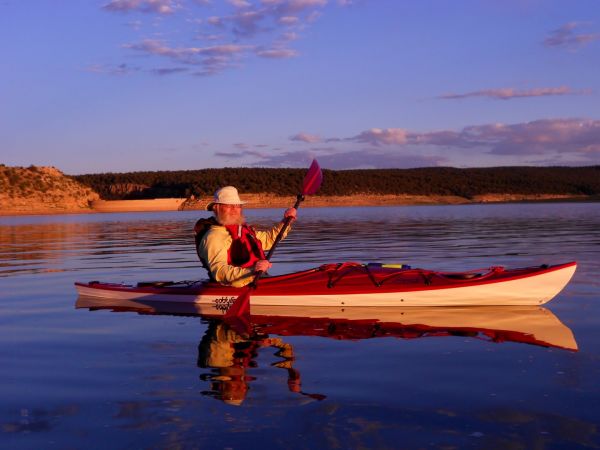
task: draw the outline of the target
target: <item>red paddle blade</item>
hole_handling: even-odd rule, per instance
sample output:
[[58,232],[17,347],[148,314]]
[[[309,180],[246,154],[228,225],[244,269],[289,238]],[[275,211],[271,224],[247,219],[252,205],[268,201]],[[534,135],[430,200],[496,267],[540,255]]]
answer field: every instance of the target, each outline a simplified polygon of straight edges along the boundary
[[246,289],[245,292],[240,295],[228,309],[224,316],[225,319],[247,315],[249,315],[250,311],[250,289]]
[[243,338],[247,338],[251,335],[252,329],[250,322],[250,315],[245,316],[238,317],[224,318],[223,321],[226,324],[236,333]]
[[319,189],[322,183],[323,178],[321,169],[316,159],[314,159],[304,179],[302,189],[302,195],[312,195],[316,193]]

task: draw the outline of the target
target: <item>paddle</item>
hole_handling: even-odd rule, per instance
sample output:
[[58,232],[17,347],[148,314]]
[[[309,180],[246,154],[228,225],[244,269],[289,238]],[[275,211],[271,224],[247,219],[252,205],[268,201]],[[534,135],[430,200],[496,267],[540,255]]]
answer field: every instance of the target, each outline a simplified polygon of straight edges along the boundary
[[[301,192],[297,195],[297,199],[294,208],[298,209],[301,202],[305,199],[305,195],[312,195],[317,192],[321,185],[322,181],[322,171],[315,158],[312,163],[303,181]],[[228,309],[224,316],[225,320],[241,316],[249,313],[250,293],[252,289],[256,288],[258,281],[264,272],[257,272],[254,277],[253,281],[249,284],[245,290],[234,302]],[[281,240],[284,234],[287,230],[292,220],[291,216],[284,219],[284,223],[267,255],[265,259],[270,260],[276,247]]]

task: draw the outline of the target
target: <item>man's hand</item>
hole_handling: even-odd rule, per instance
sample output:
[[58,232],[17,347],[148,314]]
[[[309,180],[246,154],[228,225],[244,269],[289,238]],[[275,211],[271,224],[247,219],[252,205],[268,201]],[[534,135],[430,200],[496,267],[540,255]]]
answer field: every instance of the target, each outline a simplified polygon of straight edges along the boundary
[[255,263],[254,270],[254,272],[265,272],[270,268],[272,267],[272,264],[267,260],[260,260]]
[[292,222],[297,219],[296,218],[297,214],[297,210],[296,209],[292,207],[293,208],[288,208],[284,213],[284,220],[290,217]]

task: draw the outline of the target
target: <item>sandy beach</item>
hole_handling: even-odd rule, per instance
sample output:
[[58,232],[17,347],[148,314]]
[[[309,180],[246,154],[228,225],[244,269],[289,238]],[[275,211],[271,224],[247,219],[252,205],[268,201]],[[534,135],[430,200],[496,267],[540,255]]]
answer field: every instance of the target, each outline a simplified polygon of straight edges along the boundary
[[[359,194],[346,196],[309,196],[302,202],[302,207],[339,207],[362,206],[397,206],[420,205],[452,205],[478,203],[494,203],[509,202],[567,200],[585,200],[587,196],[551,195],[489,194],[476,196],[472,199],[456,196],[397,195],[380,195]],[[180,210],[205,210],[207,205],[213,200],[210,196],[196,200],[181,198],[138,200],[127,200],[109,201],[101,200],[91,203],[92,211],[101,212],[175,211]],[[294,196],[282,196],[266,193],[258,194],[241,194],[240,196],[246,209],[277,208],[285,208],[290,206],[296,201]]]
[[176,211],[182,208],[183,203],[187,200],[184,198],[165,198],[161,199],[135,200],[116,200],[112,201],[102,200],[98,200],[91,203],[91,210],[97,212],[133,212],[156,211]]
[[[597,200],[596,198],[585,196],[543,194],[537,195],[515,194],[489,194],[476,196],[471,199],[458,196],[394,195],[380,195],[359,194],[346,196],[308,196],[303,203],[302,207],[396,206],[423,205],[448,205],[540,201],[576,201]],[[4,202],[0,211],[0,215],[43,215],[89,213],[147,212],[189,210],[204,210],[213,197],[206,197],[198,199],[169,198],[138,200],[93,200],[87,207],[72,203],[64,205],[52,205],[42,202],[13,203],[13,207]],[[288,208],[295,202],[295,196],[282,196],[266,193],[258,194],[241,194],[240,196],[247,209],[275,208]]]

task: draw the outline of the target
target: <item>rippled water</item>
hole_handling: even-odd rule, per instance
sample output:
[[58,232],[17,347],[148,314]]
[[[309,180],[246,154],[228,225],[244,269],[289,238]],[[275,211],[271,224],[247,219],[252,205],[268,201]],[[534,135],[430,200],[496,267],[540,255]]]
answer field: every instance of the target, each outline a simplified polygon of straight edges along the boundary
[[[554,330],[573,335],[579,350],[525,343],[524,333],[503,334],[479,327],[465,329],[474,314],[465,311],[462,327],[437,326],[448,318],[440,311],[419,320],[420,328],[407,327],[388,310],[375,326],[372,320],[261,324],[252,337],[242,337],[222,325],[201,320],[189,311],[121,311],[77,309],[73,281],[105,280],[118,282],[195,279],[204,275],[197,261],[190,229],[202,212],[110,214],[0,218],[0,448],[165,448],[245,448],[262,446],[288,448],[599,448],[600,303],[600,203],[546,204],[304,209],[291,235],[275,252],[273,275],[336,261],[400,262],[433,269],[462,270],[496,265],[521,266],[577,260],[579,267],[570,285],[549,304],[544,320],[554,320]],[[266,226],[280,217],[280,210],[247,211],[250,222]],[[528,330],[541,314],[534,311]]]

